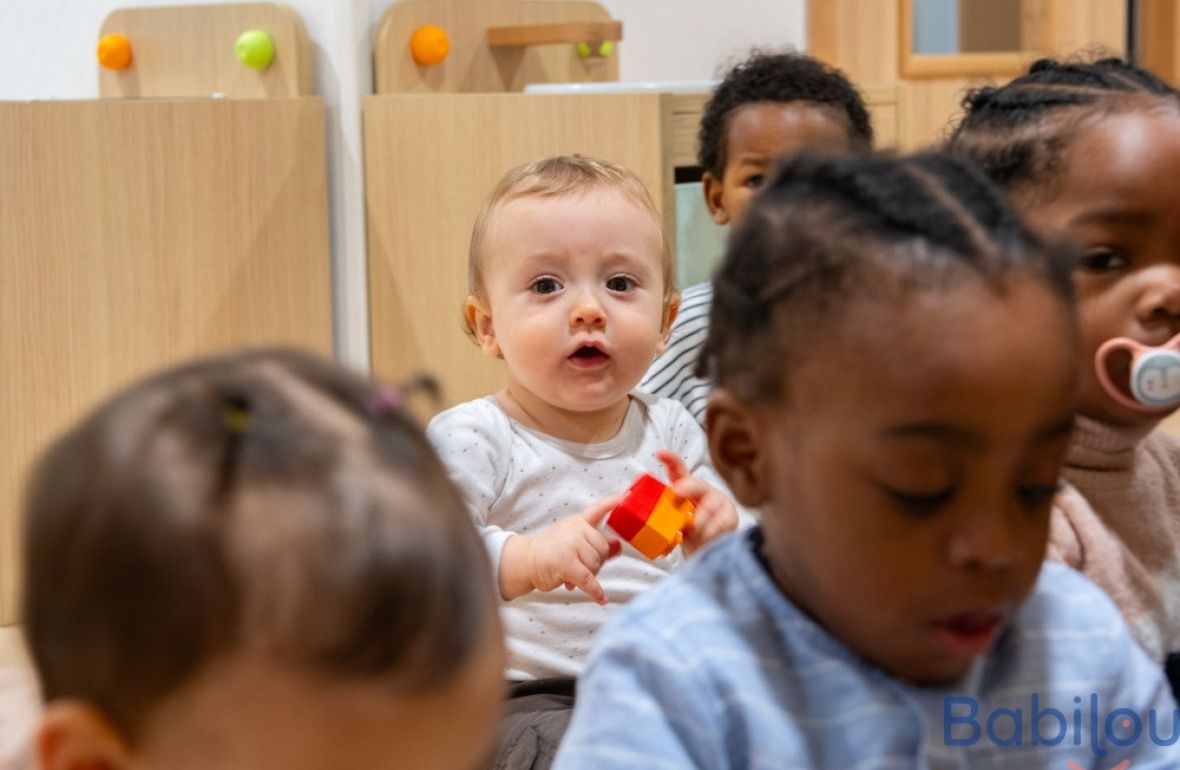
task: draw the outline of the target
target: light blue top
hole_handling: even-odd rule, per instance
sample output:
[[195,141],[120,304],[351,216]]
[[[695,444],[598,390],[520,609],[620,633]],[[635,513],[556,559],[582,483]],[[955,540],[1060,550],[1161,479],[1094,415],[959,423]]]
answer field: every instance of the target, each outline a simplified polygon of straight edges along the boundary
[[[1129,770],[1180,767],[1180,715],[1160,669],[1140,650],[1107,596],[1079,574],[1057,564],[1046,564],[1034,590],[994,648],[958,685],[936,689],[904,685],[861,659],[795,607],[776,586],[756,554],[762,534],[755,529],[720,540],[671,577],[632,603],[601,630],[579,686],[575,716],[556,760],[555,770],[698,768],[753,768],[862,770],[972,768],[1028,769],[1113,768],[1130,759]],[[1139,738],[1121,748],[1133,735],[1132,715],[1140,722]]]

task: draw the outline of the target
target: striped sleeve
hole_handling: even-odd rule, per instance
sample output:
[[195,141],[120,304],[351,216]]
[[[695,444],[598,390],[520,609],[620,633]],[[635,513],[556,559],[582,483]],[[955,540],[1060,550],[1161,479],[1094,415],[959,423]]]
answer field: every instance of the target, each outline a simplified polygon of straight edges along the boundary
[[641,390],[680,401],[699,423],[703,423],[707,398],[712,385],[708,381],[695,376],[694,371],[707,335],[712,296],[712,286],[706,283],[690,287],[682,293],[680,311],[671,329],[667,348],[652,364],[639,386]]

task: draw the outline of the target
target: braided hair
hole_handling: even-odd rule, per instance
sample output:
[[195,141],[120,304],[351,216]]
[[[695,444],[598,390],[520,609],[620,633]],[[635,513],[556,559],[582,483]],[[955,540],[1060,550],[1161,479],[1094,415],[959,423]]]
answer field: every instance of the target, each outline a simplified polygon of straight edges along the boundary
[[1068,310],[1074,298],[1068,274],[1073,255],[1063,246],[1045,244],[1025,227],[1002,192],[967,160],[945,153],[924,153],[900,157],[889,154],[827,156],[809,151],[783,162],[774,170],[730,240],[726,255],[715,276],[709,335],[698,363],[698,373],[750,401],[785,398],[784,377],[813,343],[840,320],[844,309],[892,290],[900,293],[943,289],[975,277],[999,292],[1013,274],[1029,274],[1043,281]]
[[792,103],[805,102],[828,108],[846,118],[850,137],[854,145],[866,149],[872,146],[873,132],[868,111],[858,91],[842,72],[806,55],[797,53],[755,53],[750,58],[731,69],[718,86],[702,115],[698,137],[698,161],[703,170],[720,179],[725,169],[729,117],[739,108],[747,104],[762,102]]
[[1050,181],[1061,167],[1063,153],[1077,127],[1089,116],[1140,108],[1149,103],[1180,105],[1180,92],[1149,71],[1118,58],[1105,58],[1089,62],[1042,59],[1032,64],[1027,72],[1004,85],[980,87],[969,92],[962,101],[964,115],[949,137],[948,146],[971,157],[995,182],[1007,189]]

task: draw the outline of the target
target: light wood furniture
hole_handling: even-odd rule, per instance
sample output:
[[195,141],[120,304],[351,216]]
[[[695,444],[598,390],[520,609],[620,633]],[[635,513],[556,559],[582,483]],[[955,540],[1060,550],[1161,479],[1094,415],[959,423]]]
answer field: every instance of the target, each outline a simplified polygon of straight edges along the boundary
[[1180,84],[1180,0],[1138,0],[1137,20],[1138,62],[1174,85]]
[[[1049,47],[1048,32],[1048,0],[988,0],[964,5],[960,0],[960,12],[979,17],[990,17],[999,12],[1018,12],[1020,28],[1017,35],[1023,50],[969,51],[953,54],[928,55],[914,53],[914,0],[899,0],[899,26],[898,67],[900,75],[905,78],[939,78],[969,76],[1014,76],[1024,69],[1036,56],[1041,55]],[[960,29],[964,28],[964,20],[960,21]]]
[[[0,329],[0,478],[0,626],[16,622],[20,498],[27,470],[44,444],[113,390],[152,370],[198,354],[250,344],[286,344],[331,353],[330,270],[328,239],[325,109],[319,97],[259,99],[131,99],[0,104]],[[188,29],[205,44],[240,26],[290,21],[289,12],[265,3],[244,7],[158,8],[112,13],[105,30],[117,19],[128,19],[130,38],[165,28],[178,35]],[[210,63],[191,53],[181,53],[166,66],[141,44],[136,49],[140,94],[160,96],[227,87],[221,83],[197,86]],[[272,26],[281,61],[297,32],[278,33]],[[297,44],[284,66],[295,66]]]
[[[925,71],[908,75],[902,72],[902,41],[909,36],[901,21],[910,0],[808,0],[808,49],[817,57],[842,69],[861,87],[893,87],[898,89],[898,145],[905,150],[940,141],[959,112],[959,103],[967,88],[1007,79],[1014,73],[1009,62],[994,61],[980,69],[978,57],[934,57]],[[1039,14],[1037,21],[1044,54],[1064,56],[1086,49],[1102,48],[1117,54],[1124,53],[1127,24],[1125,0],[1027,0],[1026,12]],[[1024,54],[1024,62],[1039,52]]]
[[0,627],[0,669],[11,667],[24,667],[29,665],[28,654],[18,628],[7,625],[7,627]]
[[[295,10],[283,4],[261,2],[170,7],[123,8],[112,11],[103,22],[100,35],[121,34],[130,40],[133,56],[132,67],[118,72],[98,66],[101,97],[170,97],[223,95],[237,98],[292,97],[312,94],[312,50],[304,22]],[[257,28],[269,33],[276,53],[270,66],[262,70],[251,69],[236,58],[234,45],[242,32]]]
[[617,21],[605,22],[570,22],[547,24],[518,25],[491,27],[486,31],[486,37],[489,47],[516,47],[541,45],[615,42],[622,39],[622,23]]
[[[601,37],[600,24],[612,22],[610,15],[599,3],[574,0],[397,0],[390,5],[380,21],[374,40],[375,90],[378,94],[407,93],[499,93],[521,91],[529,83],[617,81],[619,44],[608,57],[579,58],[572,43],[501,48],[487,44],[490,29],[512,26],[593,24],[586,32],[596,35],[589,43],[612,38]],[[441,27],[450,39],[450,51],[442,63],[426,67],[416,65],[409,53],[411,36],[416,28],[427,24]]]

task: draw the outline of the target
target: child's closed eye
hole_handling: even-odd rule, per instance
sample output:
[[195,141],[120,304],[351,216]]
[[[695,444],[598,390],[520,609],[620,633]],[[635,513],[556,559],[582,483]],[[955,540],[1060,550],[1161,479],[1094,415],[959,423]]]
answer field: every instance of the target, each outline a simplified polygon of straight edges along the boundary
[[897,488],[882,484],[881,488],[893,501],[901,506],[907,514],[914,516],[921,517],[932,515],[952,501],[955,494],[954,486],[931,491],[921,490],[916,491]]
[[1129,258],[1120,250],[1108,248],[1095,248],[1088,251],[1081,256],[1078,263],[1082,269],[1093,272],[1109,272],[1126,268],[1130,263]]
[[750,188],[757,189],[763,185],[765,178],[764,174],[754,174],[744,180],[743,185]]
[[561,283],[554,278],[550,277],[542,277],[534,280],[530,285],[530,290],[537,294],[551,294],[560,290],[562,287]]
[[1061,489],[1061,484],[1057,482],[1052,484],[1029,484],[1017,486],[1017,494],[1023,505],[1030,509],[1037,509],[1049,503]]

